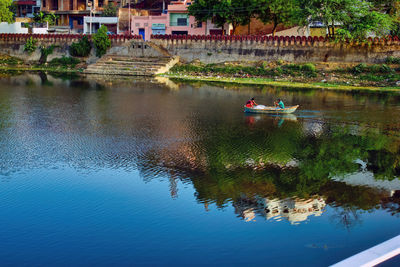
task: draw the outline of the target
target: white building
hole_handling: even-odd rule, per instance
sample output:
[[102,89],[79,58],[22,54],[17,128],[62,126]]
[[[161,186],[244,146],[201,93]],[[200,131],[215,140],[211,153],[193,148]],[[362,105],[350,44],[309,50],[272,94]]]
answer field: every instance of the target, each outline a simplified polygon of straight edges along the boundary
[[0,33],[6,33],[23,34],[27,34],[28,32],[28,28],[26,28],[22,27],[22,23],[21,22],[17,22],[9,24],[6,22],[0,22]]
[[84,28],[83,33],[86,34],[90,34],[90,23],[92,26],[91,33],[96,33],[99,28],[103,25],[107,27],[109,32],[113,34],[119,34],[118,23],[118,17],[103,17],[85,16],[84,19]]

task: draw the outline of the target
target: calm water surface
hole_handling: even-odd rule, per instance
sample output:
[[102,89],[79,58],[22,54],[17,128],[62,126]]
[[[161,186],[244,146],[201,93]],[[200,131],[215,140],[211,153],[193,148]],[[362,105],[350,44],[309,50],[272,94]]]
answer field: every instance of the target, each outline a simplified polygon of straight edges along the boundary
[[[111,79],[106,81],[95,77],[64,79],[46,75],[27,74],[0,78],[0,258],[3,265],[119,265],[152,264],[272,265],[321,266],[331,264],[400,234],[400,103],[400,95],[301,90],[281,90],[265,87],[227,87],[202,83],[184,84],[167,80]],[[247,115],[242,112],[242,104],[253,95],[260,104],[271,104],[276,97],[284,99],[286,105],[301,104],[299,111],[290,116]]]

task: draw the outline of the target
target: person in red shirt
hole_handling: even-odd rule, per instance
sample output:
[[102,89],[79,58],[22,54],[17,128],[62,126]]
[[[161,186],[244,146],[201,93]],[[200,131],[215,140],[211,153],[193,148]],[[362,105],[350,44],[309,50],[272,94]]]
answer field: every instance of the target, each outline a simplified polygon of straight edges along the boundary
[[252,98],[246,102],[246,107],[253,108],[254,106],[258,106],[257,105],[254,100],[254,97]]

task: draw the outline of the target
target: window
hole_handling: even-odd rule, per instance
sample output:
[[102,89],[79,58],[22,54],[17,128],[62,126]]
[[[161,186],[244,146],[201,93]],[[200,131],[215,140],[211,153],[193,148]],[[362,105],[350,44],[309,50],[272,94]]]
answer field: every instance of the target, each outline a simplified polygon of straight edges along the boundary
[[200,21],[201,22],[196,22],[196,26],[197,28],[201,28],[202,26],[202,22]]
[[187,18],[177,18],[177,26],[187,26]]
[[43,7],[46,7],[46,4],[47,0],[43,0]]

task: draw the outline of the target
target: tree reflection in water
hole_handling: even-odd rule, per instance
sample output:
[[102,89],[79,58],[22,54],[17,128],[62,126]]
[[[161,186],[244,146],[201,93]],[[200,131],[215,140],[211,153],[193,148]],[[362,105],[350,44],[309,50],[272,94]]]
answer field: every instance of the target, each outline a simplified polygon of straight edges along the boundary
[[[326,204],[335,208],[335,214],[332,219],[348,229],[360,222],[359,212],[363,210],[385,209],[394,214],[399,212],[399,201],[398,192],[393,193],[376,187],[362,186],[351,184],[346,177],[351,174],[371,172],[375,179],[390,181],[396,179],[399,174],[398,148],[392,149],[399,143],[375,129],[361,126],[334,126],[322,124],[317,131],[308,128],[303,124],[289,121],[281,127],[273,124],[263,127],[254,127],[255,122],[248,119],[257,117],[245,116],[246,127],[232,129],[229,125],[215,126],[213,131],[197,130],[211,133],[194,146],[186,144],[174,144],[172,148],[151,151],[139,160],[142,171],[156,165],[158,171],[168,172],[172,169],[179,172],[182,179],[189,181],[195,186],[197,200],[207,206],[214,202],[220,209],[232,202],[236,213],[246,221],[254,220],[257,215],[267,218],[286,219],[293,223],[297,223],[306,220],[309,215],[321,216]],[[201,154],[196,148],[202,147]],[[366,163],[364,167],[359,161]]]

